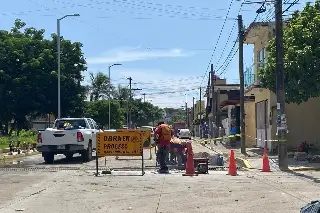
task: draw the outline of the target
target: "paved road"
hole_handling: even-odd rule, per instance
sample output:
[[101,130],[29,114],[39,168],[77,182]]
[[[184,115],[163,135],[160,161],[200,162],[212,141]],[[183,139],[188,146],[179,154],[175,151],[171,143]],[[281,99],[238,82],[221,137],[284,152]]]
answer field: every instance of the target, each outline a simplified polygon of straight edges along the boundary
[[[224,171],[212,172],[208,175],[201,175],[197,177],[183,177],[179,172],[166,175],[155,174],[149,170],[144,176],[132,176],[139,172],[116,173],[104,176],[94,177],[92,171],[71,171],[41,172],[29,171],[27,172],[14,172],[6,173],[0,172],[0,213],[13,213],[20,210],[26,213],[37,213],[41,212],[52,213],[58,212],[63,213],[81,213],[85,212],[100,213],[104,212],[115,213],[129,212],[136,213],[144,212],[153,213],[174,213],[178,212],[193,213],[206,213],[211,212],[228,213],[232,212],[243,213],[276,213],[280,212],[293,213],[299,212],[299,208],[309,201],[318,198],[319,192],[319,185],[309,180],[286,173],[277,172],[269,173],[239,172],[239,176],[227,176]],[[130,176],[119,176],[126,174]]]
[[[75,154],[71,161],[67,161],[64,155],[56,155],[55,158],[54,164],[45,164],[41,155],[41,154],[30,156],[23,157],[15,159],[3,165],[0,164],[0,170],[2,166],[7,168],[9,167],[13,168],[20,167],[29,167],[40,168],[47,167],[45,168],[59,167],[63,168],[78,167],[78,168],[83,167],[87,167],[95,168],[95,152],[93,153],[94,159],[90,162],[83,162],[80,154]],[[99,166],[117,168],[129,168],[127,167],[140,168],[141,166],[141,157],[119,157],[119,160],[115,160],[115,157],[107,157],[105,158],[99,158]],[[144,159],[145,157],[144,163],[146,167],[155,167],[155,154],[153,149],[152,151],[152,160],[150,160],[150,150],[144,150]]]
[[[146,173],[143,177],[140,172],[141,164],[139,158],[130,157],[126,158],[122,157],[118,161],[113,157],[106,157],[106,166],[114,168],[120,167],[122,171],[115,171],[110,175],[95,177],[93,169],[95,165],[95,161],[84,163],[76,156],[72,162],[65,161],[63,155],[57,156],[54,165],[44,165],[41,155],[30,156],[19,159],[24,167],[43,168],[57,168],[57,170],[5,170],[0,170],[0,213],[12,213],[19,210],[28,213],[50,212],[71,213],[77,213],[90,212],[99,213],[106,212],[115,213],[127,212],[138,213],[142,212],[169,213],[183,212],[187,213],[210,212],[228,213],[233,212],[242,213],[263,213],[284,212],[288,213],[299,212],[300,207],[310,201],[318,198],[320,173],[309,172],[299,173],[287,173],[279,172],[263,173],[255,171],[238,171],[239,176],[227,176],[225,171],[212,171],[207,175],[200,175],[196,177],[182,177],[183,171],[172,170],[171,174],[167,175],[155,174],[155,160],[149,160],[149,150],[145,150],[145,163],[147,167]],[[209,152],[206,148],[196,145],[193,152]],[[105,159],[99,158],[100,169],[105,168]],[[81,169],[72,171],[71,167]],[[125,168],[131,168],[127,172]]]
[[[80,154],[75,154],[72,161],[67,161],[64,155],[56,155],[55,158],[54,164],[45,164],[41,155],[42,154],[30,156],[15,159],[4,164],[0,164],[0,171],[3,167],[8,168],[8,167],[15,168],[20,167],[27,168],[31,167],[34,168],[56,168],[67,169],[88,168],[95,169],[95,160],[85,163],[82,160]],[[99,158],[99,167],[107,167],[117,169],[140,169],[142,165],[141,157],[121,157],[115,161],[115,157],[107,157],[105,158]],[[155,161],[155,156],[154,149],[151,150],[152,159],[150,161],[150,150],[144,149],[144,165],[146,169],[155,169],[156,162]],[[211,150],[204,147],[194,142],[193,148],[193,152],[195,153],[194,157],[201,157],[199,153],[207,152],[211,157],[217,154]],[[225,159],[225,165],[228,166],[228,159]],[[177,166],[171,166],[174,170]],[[95,156],[95,153],[92,154]]]

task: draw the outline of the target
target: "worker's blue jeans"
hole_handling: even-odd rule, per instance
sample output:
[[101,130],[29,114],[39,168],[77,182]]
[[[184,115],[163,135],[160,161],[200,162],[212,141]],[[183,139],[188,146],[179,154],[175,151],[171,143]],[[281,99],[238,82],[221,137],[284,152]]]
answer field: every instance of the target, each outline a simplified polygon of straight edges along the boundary
[[166,160],[168,156],[169,152],[169,147],[167,146],[160,146],[159,148],[158,146],[157,155],[157,159],[159,163],[160,167],[159,171],[168,171],[168,166],[167,168]]

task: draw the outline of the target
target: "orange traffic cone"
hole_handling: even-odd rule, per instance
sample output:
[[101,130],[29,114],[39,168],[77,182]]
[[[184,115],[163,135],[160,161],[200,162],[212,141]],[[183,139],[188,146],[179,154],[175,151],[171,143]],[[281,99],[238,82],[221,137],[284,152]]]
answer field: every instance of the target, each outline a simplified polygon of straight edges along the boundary
[[235,176],[237,176],[237,171],[235,158],[233,149],[232,151],[231,149],[230,153],[229,164],[228,175]]
[[186,173],[181,175],[185,176],[197,176],[199,175],[195,173],[194,162],[192,146],[190,142],[188,142],[187,145],[187,156],[186,169]]
[[271,172],[270,167],[269,160],[267,152],[267,150],[265,147],[264,150],[263,159],[262,170],[260,171],[265,172]]

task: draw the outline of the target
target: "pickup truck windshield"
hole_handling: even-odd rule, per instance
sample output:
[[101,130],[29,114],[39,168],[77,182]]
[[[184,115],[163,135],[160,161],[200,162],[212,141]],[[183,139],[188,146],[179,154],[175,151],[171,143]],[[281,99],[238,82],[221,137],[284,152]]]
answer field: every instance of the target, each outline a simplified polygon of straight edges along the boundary
[[71,120],[72,119],[68,120],[70,119],[66,120],[57,120],[55,124],[55,128],[60,129],[68,130],[73,129],[85,129],[87,125],[86,124],[85,120],[81,119],[77,119]]

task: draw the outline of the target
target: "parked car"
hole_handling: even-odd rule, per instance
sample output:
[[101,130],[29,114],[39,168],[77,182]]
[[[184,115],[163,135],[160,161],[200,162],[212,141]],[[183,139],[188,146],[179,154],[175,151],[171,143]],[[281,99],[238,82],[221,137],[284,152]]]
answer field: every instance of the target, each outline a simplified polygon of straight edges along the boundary
[[189,129],[180,129],[178,133],[177,134],[178,138],[183,139],[187,139],[191,140],[191,133]]
[[56,120],[53,128],[47,128],[44,132],[39,132],[38,137],[38,151],[42,153],[45,163],[50,164],[54,163],[54,155],[60,154],[64,154],[69,161],[75,153],[81,153],[83,160],[87,162],[92,160],[92,152],[96,147],[96,133],[101,131],[94,120],[90,118],[62,118]]

